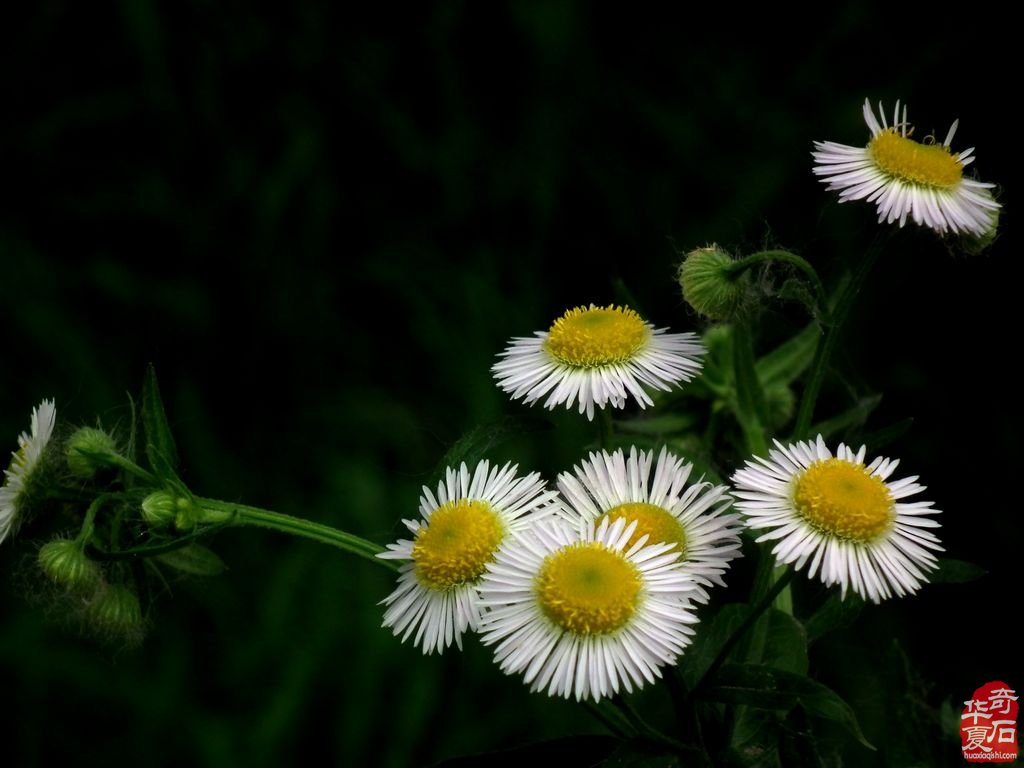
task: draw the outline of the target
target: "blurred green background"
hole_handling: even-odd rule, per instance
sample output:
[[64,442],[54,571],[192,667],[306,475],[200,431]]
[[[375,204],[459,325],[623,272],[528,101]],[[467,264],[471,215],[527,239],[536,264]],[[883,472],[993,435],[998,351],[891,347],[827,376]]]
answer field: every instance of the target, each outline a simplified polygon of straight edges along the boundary
[[[450,445],[474,423],[525,410],[499,393],[487,370],[509,338],[539,330],[570,305],[619,300],[613,282],[623,280],[656,325],[698,329],[672,281],[680,252],[713,241],[744,251],[779,244],[797,249],[832,279],[876,229],[868,206],[838,206],[809,173],[812,139],[863,142],[862,99],[906,100],[920,136],[962,119],[954,149],[977,145],[979,174],[1002,185],[1003,236],[993,249],[976,259],[945,253],[932,236],[902,238],[917,245],[878,264],[853,318],[841,362],[860,385],[885,394],[876,425],[913,416],[914,430],[890,449],[944,511],[942,535],[952,556],[980,563],[992,573],[974,585],[933,587],[865,614],[854,631],[822,644],[812,658],[813,674],[850,697],[879,753],[856,752],[852,765],[915,765],[889,729],[936,726],[924,705],[961,701],[988,679],[1023,686],[1017,641],[1001,623],[1019,607],[1020,506],[1014,497],[1020,450],[1019,381],[1006,368],[1019,354],[1019,270],[1014,202],[1015,104],[1003,80],[1014,54],[1006,20],[973,5],[974,17],[840,3],[806,17],[753,16],[734,8],[629,13],[570,2],[451,3],[355,10],[335,3],[301,2],[258,16],[243,4],[124,2],[103,5],[41,2],[4,21],[0,134],[0,304],[5,330],[0,379],[0,433],[11,447],[41,397],[56,397],[61,422],[123,424],[147,363],[155,363],[192,490],[326,521],[384,544],[416,510],[418,492]],[[393,587],[386,572],[318,545],[245,530],[221,533],[212,544],[231,567],[222,578],[178,581],[149,611],[150,635],[137,652],[99,647],[45,615],[28,563],[37,545],[30,530],[0,549],[0,689],[15,714],[0,725],[4,764],[280,765],[322,754],[337,765],[415,765],[568,733],[601,732],[579,706],[535,695],[500,673],[473,639],[465,654],[425,658],[381,629],[378,603]],[[577,460],[592,432],[576,418],[561,418],[558,436],[518,440],[495,453],[552,475]],[[959,744],[920,737],[919,764],[959,764]],[[905,673],[893,638],[914,663]],[[776,310],[799,321],[798,306]]]

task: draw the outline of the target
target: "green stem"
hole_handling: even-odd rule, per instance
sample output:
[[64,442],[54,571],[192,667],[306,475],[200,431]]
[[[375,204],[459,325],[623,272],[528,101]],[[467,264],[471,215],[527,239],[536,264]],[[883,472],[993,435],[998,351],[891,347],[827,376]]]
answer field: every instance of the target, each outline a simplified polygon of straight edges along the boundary
[[811,374],[801,400],[793,435],[794,439],[799,440],[806,438],[813,416],[814,408],[828,368],[830,360],[854,301],[882,249],[881,243],[875,243],[859,261],[850,278],[841,289],[831,316],[831,322],[827,325],[824,339],[817,347],[812,365]]
[[733,327],[733,361],[737,400],[738,417],[746,439],[748,452],[753,455],[766,456],[768,452],[767,448],[766,427],[767,419],[763,393],[754,362],[753,341],[750,326],[744,322],[738,322]]
[[754,625],[761,616],[773,603],[777,595],[783,591],[790,583],[795,572],[792,568],[781,574],[772,586],[756,605],[751,608],[741,624],[723,645],[711,664],[691,691],[695,692],[701,690],[714,676],[730,654],[744,636]]
[[207,513],[203,519],[207,522],[220,522],[234,526],[255,526],[309,539],[332,546],[363,558],[391,571],[399,571],[400,565],[394,561],[381,559],[375,556],[386,550],[380,545],[332,527],[284,514],[251,506],[205,498],[196,497],[195,502]]
[[211,534],[217,530],[226,527],[227,523],[221,523],[198,528],[190,533],[163,543],[116,550],[106,550],[101,548],[94,543],[92,548],[95,559],[105,561],[127,561],[147,558],[181,549],[195,541]]
[[91,503],[87,509],[80,532],[76,540],[81,548],[87,543],[94,533],[95,527],[95,519],[101,507],[109,500],[110,496],[106,495],[100,495]]
[[150,485],[159,485],[157,478],[151,473],[125,457],[112,452],[103,454],[102,458],[108,464],[119,468],[137,477]]
[[808,278],[814,290],[819,312],[823,318],[827,316],[828,310],[825,291],[821,280],[813,266],[803,258],[793,253],[782,250],[764,250],[734,261],[725,271],[728,276],[737,277],[749,268],[763,263],[774,262],[786,263],[798,269]]

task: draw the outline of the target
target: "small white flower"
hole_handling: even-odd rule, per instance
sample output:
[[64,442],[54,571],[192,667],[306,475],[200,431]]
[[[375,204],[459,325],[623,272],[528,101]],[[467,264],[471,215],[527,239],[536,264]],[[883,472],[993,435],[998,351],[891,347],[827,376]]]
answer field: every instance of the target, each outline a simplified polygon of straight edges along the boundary
[[939,512],[927,501],[906,502],[902,500],[926,489],[913,477],[888,481],[899,461],[880,457],[865,466],[865,446],[856,452],[841,443],[834,457],[819,434],[816,442],[799,442],[784,447],[778,440],[768,459],[757,457],[733,475],[738,508],[746,517],[749,528],[768,529],[757,541],[777,541],[772,552],[781,563],[794,563],[798,571],[809,563],[808,577],[818,574],[826,585],[839,584],[844,598],[848,588],[876,603],[891,596],[915,593],[938,563],[931,550],[942,550],[937,537],[927,529],[941,526],[929,516]]
[[666,542],[675,544],[687,571],[693,575],[697,584],[694,599],[705,604],[710,596],[704,587],[713,584],[724,585],[722,575],[733,558],[737,557],[741,544],[738,534],[742,528],[739,516],[726,512],[733,501],[726,487],[701,480],[688,484],[693,466],[662,448],[651,479],[654,451],[642,452],[631,446],[628,460],[623,451],[593,453],[570,473],[560,474],[558,481],[559,489],[569,506],[579,514],[582,524],[621,519],[638,522],[630,544],[645,535],[649,544]]
[[31,422],[31,434],[22,432],[18,439],[19,447],[12,455],[11,463],[5,471],[5,479],[0,491],[0,543],[6,538],[20,521],[24,500],[24,493],[51,437],[55,422],[55,404],[53,400],[44,400],[32,411]]
[[578,401],[580,412],[593,419],[595,406],[622,408],[630,395],[643,407],[654,404],[643,386],[669,391],[673,384],[689,381],[699,372],[704,349],[694,333],[670,334],[647,323],[634,311],[625,307],[590,305],[569,310],[545,332],[536,332],[534,337],[514,338],[492,369],[499,387],[514,399],[523,399],[529,404],[545,397],[544,406],[551,410],[563,403],[569,408]]
[[495,660],[506,674],[522,674],[532,691],[547,690],[548,694],[597,701],[624,689],[628,692],[660,677],[662,666],[673,664],[690,641],[696,619],[689,606],[693,591],[692,577],[680,566],[673,544],[646,545],[645,539],[629,546],[636,524],[620,519],[583,530],[563,520],[544,521],[503,545],[480,584],[481,600],[487,607],[480,628],[483,644],[495,646]]
[[415,632],[414,645],[420,646],[425,654],[444,651],[454,641],[461,650],[463,633],[477,630],[480,614],[477,585],[486,567],[507,537],[520,531],[534,522],[563,512],[555,491],[547,491],[538,472],[516,478],[517,466],[508,464],[499,469],[482,460],[471,475],[464,462],[458,470],[448,468],[445,481],[439,483],[436,496],[424,485],[420,503],[421,520],[402,520],[415,537],[391,544],[377,557],[410,561],[400,569],[397,589],[381,603],[387,606],[382,623],[405,641]]
[[995,225],[995,215],[1000,207],[990,191],[995,185],[964,177],[964,168],[975,160],[972,148],[953,154],[950,145],[959,122],[953,122],[943,143],[913,141],[905,105],[901,116],[898,101],[889,126],[880,103],[877,119],[869,102],[865,100],[862,113],[872,136],[866,147],[854,147],[827,141],[815,143],[813,172],[832,190],[840,192],[840,202],[863,199],[876,203],[880,221],[905,223],[908,217],[916,223],[940,232],[967,233],[978,236],[986,235]]

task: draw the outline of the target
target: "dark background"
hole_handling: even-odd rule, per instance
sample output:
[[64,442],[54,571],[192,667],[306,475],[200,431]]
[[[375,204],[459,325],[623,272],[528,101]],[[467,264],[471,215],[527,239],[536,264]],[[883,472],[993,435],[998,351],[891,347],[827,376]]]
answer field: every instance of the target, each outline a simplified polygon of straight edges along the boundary
[[[1019,273],[1014,198],[1018,123],[1011,113],[1008,22],[974,5],[955,14],[840,4],[806,17],[751,16],[739,7],[674,13],[599,11],[583,3],[445,4],[356,12],[328,3],[302,3],[259,17],[240,4],[123,2],[106,7],[50,1],[5,24],[0,57],[0,305],[5,333],[0,368],[0,432],[11,445],[38,400],[55,396],[61,423],[123,424],[147,362],[156,364],[192,490],[319,519],[385,543],[416,510],[419,487],[457,437],[477,422],[518,411],[493,385],[487,368],[510,337],[545,328],[565,307],[617,300],[612,281],[622,279],[657,326],[700,328],[672,282],[681,251],[715,241],[743,252],[778,243],[806,255],[831,283],[877,230],[868,206],[838,206],[809,173],[812,139],[865,143],[862,99],[907,100],[919,136],[962,120],[953,149],[978,146],[977,173],[1001,185],[1003,232],[993,249],[973,259],[950,252],[929,233],[906,233],[875,268],[852,320],[839,363],[885,398],[876,425],[912,416],[915,428],[888,450],[923,481],[944,515],[942,535],[951,556],[982,563],[992,573],[971,586],[934,586],[865,614],[854,631],[822,647],[811,668],[866,712],[884,696],[864,673],[892,662],[894,637],[912,660],[913,702],[961,701],[996,677],[1020,689],[1019,643],[1003,623],[1019,609],[1019,381],[1007,368],[1018,356]],[[144,762],[153,765],[273,765],[324,752],[334,764],[401,766],[597,728],[580,707],[534,695],[498,671],[473,639],[466,654],[426,658],[380,629],[380,601],[393,587],[386,572],[319,546],[246,530],[221,533],[213,544],[231,568],[216,580],[179,582],[149,610],[150,636],[136,652],[99,647],[45,615],[25,563],[37,546],[30,528],[0,550],[0,691],[15,714],[0,725],[4,764]],[[499,451],[550,475],[577,460],[588,426],[567,417],[557,439],[523,439]],[[900,714],[865,715],[869,738],[883,747]],[[884,751],[855,753],[851,764],[911,764]],[[936,748],[955,765],[958,743]]]

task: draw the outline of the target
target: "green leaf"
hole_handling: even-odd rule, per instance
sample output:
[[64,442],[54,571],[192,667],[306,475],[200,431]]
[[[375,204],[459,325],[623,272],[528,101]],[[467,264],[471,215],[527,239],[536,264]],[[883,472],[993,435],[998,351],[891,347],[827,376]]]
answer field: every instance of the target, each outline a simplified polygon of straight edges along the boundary
[[157,559],[164,564],[187,574],[199,576],[217,576],[226,570],[226,566],[221,558],[210,549],[200,544],[193,543],[186,546],[158,555]]
[[704,676],[727,640],[732,636],[742,623],[749,609],[743,604],[726,604],[708,621],[702,621],[702,630],[697,633],[694,642],[683,657],[678,666],[679,674],[690,689],[694,688],[699,680]]
[[645,418],[639,418],[615,421],[616,428],[623,432],[644,435],[662,435],[679,433],[690,429],[696,425],[699,419],[695,414],[687,413],[669,413]]
[[459,438],[446,453],[433,474],[435,484],[444,478],[447,468],[457,468],[462,462],[466,463],[470,470],[496,446],[512,438],[527,434],[549,431],[552,427],[549,421],[533,417],[506,416],[497,420],[473,427]]
[[852,708],[831,689],[804,676],[760,665],[726,664],[718,671],[710,685],[702,694],[702,698],[719,703],[743,705],[761,709],[787,710],[800,703],[809,715],[838,723],[853,735],[862,744],[870,749],[875,749],[864,737]]
[[806,675],[808,670],[807,634],[803,626],[792,615],[773,608],[768,610],[765,616],[768,624],[762,659],[765,665],[800,675]]
[[934,583],[945,583],[952,584],[969,583],[987,575],[988,571],[978,565],[965,561],[940,557],[938,561],[938,569],[929,575],[928,580]]
[[797,334],[758,360],[756,366],[757,374],[764,388],[789,385],[809,367],[821,336],[821,330],[817,323],[812,322]]
[[805,621],[805,625],[808,641],[813,642],[832,630],[844,628],[852,624],[859,615],[864,605],[864,601],[855,594],[848,593],[845,599],[841,599],[839,593],[833,593],[819,609]]
[[881,393],[860,398],[854,406],[840,414],[811,427],[810,434],[814,435],[821,434],[825,439],[845,430],[863,425],[872,411],[876,410],[882,399]]
[[147,369],[142,392],[142,417],[146,446],[146,451],[152,470],[163,480],[177,480],[178,455],[174,439],[168,422],[159,390],[154,367],[150,365]]
[[778,748],[780,733],[780,725],[778,715],[764,710],[748,709],[738,718],[733,730],[727,766],[741,768],[781,768],[782,764]]

